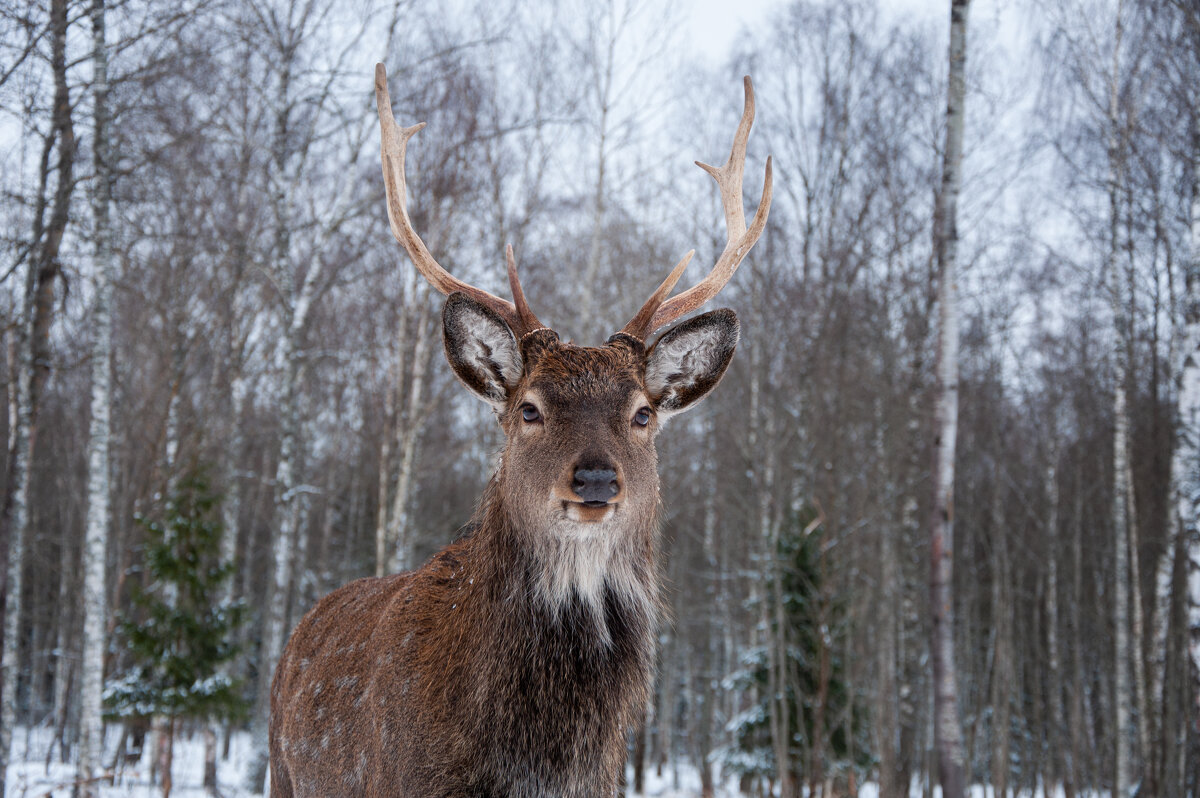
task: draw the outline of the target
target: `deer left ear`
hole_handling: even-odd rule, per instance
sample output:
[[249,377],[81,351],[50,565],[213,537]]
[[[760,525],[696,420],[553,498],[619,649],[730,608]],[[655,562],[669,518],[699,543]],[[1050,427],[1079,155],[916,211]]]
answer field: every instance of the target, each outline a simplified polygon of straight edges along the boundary
[[735,313],[728,309],[719,309],[695,317],[671,329],[658,340],[647,355],[646,389],[661,419],[691,407],[715,388],[730,363],[739,338],[739,324]]
[[445,355],[455,374],[471,392],[488,403],[499,412],[503,410],[510,390],[516,386],[523,374],[523,364],[518,344],[510,327],[496,312],[461,292],[454,292],[448,298],[443,309],[443,326]]

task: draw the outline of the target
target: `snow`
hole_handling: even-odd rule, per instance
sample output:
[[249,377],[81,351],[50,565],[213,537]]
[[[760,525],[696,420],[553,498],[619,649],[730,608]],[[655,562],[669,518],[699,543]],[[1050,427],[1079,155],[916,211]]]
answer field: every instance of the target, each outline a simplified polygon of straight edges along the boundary
[[[59,762],[57,749],[48,769],[44,763],[52,740],[51,730],[42,728],[33,729],[17,728],[13,735],[13,748],[7,775],[7,798],[69,798],[75,777],[75,764]],[[173,781],[172,798],[201,798],[206,795],[203,789],[204,747],[202,735],[198,732],[193,735],[181,734],[175,739],[172,773]],[[226,761],[218,756],[217,767],[219,791],[223,798],[249,798],[250,794],[241,788],[241,778],[250,755],[249,734],[236,732],[231,741],[230,756]],[[119,773],[113,786],[103,786],[100,792],[101,798],[133,797],[140,798],[161,795],[161,786],[150,782],[150,757],[148,753],[140,762],[125,766]],[[103,762],[109,765],[120,736],[120,726],[110,723],[106,728]],[[218,755],[222,742],[218,739]]]
[[[47,769],[45,759],[52,740],[52,730],[19,728],[14,730],[12,755],[7,774],[7,798],[69,798],[75,775],[75,763],[61,763],[56,757]],[[198,732],[192,735],[181,734],[175,739],[172,796],[179,798],[203,798],[204,745],[202,735]],[[631,771],[627,773],[628,795],[649,798],[697,798],[700,794],[700,776],[692,767],[679,763],[667,763],[659,777],[653,767],[646,768],[644,793],[633,793]],[[252,753],[248,732],[238,732],[232,737],[229,758],[217,760],[219,792],[223,798],[250,798],[251,794],[242,788],[242,777]],[[148,753],[141,762],[126,766],[119,774],[113,786],[104,786],[100,792],[101,798],[149,798],[161,795],[161,787],[150,780],[150,757]],[[109,764],[120,736],[120,726],[109,724],[106,735],[104,762]],[[729,779],[717,785],[716,798],[734,798],[738,796],[736,779]],[[1064,798],[1062,788],[1046,791],[1038,790],[1033,796],[1021,791],[1017,798]],[[969,791],[970,798],[995,798],[995,792],[989,787],[974,784]],[[878,785],[868,782],[859,786],[858,798],[878,798]],[[914,779],[911,795],[920,798],[923,792],[920,780]],[[1107,793],[1085,793],[1080,794],[1094,798],[1108,798]],[[932,798],[940,798],[940,789],[935,787]]]

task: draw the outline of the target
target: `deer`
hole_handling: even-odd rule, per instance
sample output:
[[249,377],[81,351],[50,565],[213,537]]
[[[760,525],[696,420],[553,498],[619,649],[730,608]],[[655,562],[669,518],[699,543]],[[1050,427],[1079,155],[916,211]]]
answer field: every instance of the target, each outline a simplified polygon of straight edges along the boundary
[[717,309],[679,321],[708,302],[724,287],[765,228],[772,196],[771,160],[768,156],[761,201],[747,226],[741,193],[747,143],[756,108],[751,80],[744,78],[745,104],[728,161],[720,168],[696,162],[718,182],[728,241],[705,279],[670,297],[695,250],[685,255],[626,325],[596,348],[564,341],[531,312],[521,287],[511,245],[505,250],[511,302],[454,278],[436,262],[408,216],[405,159],[408,142],[425,124],[400,129],[393,115],[384,65],[374,71],[390,229],[421,275],[446,298],[442,318],[445,357],[459,382],[493,409],[506,437],[499,462],[461,535],[417,570],[354,581],[320,599],[295,628],[281,655],[271,686],[269,734],[270,796],[351,796],[567,798],[616,795],[625,760],[626,736],[652,689],[656,626],[662,614],[658,557],[660,490],[655,439],[665,420],[695,406],[722,380],[739,340],[739,322],[733,310]]

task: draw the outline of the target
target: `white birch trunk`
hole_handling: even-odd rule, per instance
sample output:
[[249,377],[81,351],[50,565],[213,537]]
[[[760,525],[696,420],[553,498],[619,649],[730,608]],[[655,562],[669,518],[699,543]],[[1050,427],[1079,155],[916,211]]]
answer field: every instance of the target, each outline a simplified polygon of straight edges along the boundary
[[[393,447],[401,448],[399,439],[402,420],[400,410],[401,397],[407,360],[408,325],[402,319],[398,327],[396,343],[396,358],[392,366],[386,401],[384,429],[380,448],[379,475],[377,490],[378,499],[375,534],[375,575],[382,578],[387,572],[389,556],[388,533],[390,522],[388,497],[391,483],[391,463]],[[408,308],[416,309],[417,274],[415,269],[408,269],[405,294]]]
[[281,416],[283,431],[279,461],[276,474],[276,526],[272,557],[273,566],[269,585],[259,666],[258,690],[251,726],[251,744],[253,748],[245,788],[255,793],[263,791],[269,759],[267,736],[270,705],[270,685],[284,644],[290,588],[298,534],[296,450],[300,425],[298,399],[300,376],[299,356],[289,335],[284,345],[288,376]]
[[[1188,647],[1194,679],[1200,679],[1200,121],[1195,121],[1193,130],[1191,176],[1193,193],[1190,210],[1190,260],[1185,278],[1184,323],[1181,349],[1180,388],[1178,398],[1178,442],[1171,470],[1175,486],[1175,510],[1187,554],[1187,602]],[[1160,596],[1169,596],[1169,586],[1174,563],[1160,563],[1158,582]],[[1200,716],[1200,684],[1195,684],[1191,690],[1197,701],[1195,716]],[[1169,608],[1169,598],[1159,602]],[[1163,617],[1164,637],[1166,621]]]
[[957,210],[962,152],[965,88],[966,30],[969,0],[952,0],[949,57],[949,76],[944,163],[935,219],[939,277],[939,301],[938,388],[935,413],[935,456],[933,513],[931,521],[931,558],[932,650],[934,686],[934,747],[937,753],[939,778],[944,798],[962,798],[965,792],[964,749],[958,707],[954,649],[952,579],[953,549],[953,491],[958,410],[958,314],[956,294]]
[[412,548],[411,532],[408,515],[408,504],[416,458],[416,453],[422,412],[425,377],[430,357],[430,334],[429,325],[422,307],[412,361],[412,370],[406,415],[398,428],[404,430],[399,438],[400,460],[387,537],[391,554],[388,563],[390,573],[398,573],[411,567],[410,555]]
[[[0,674],[0,793],[4,793],[13,729],[15,725],[20,654],[19,647],[19,634],[23,586],[22,579],[28,524],[27,500],[29,485],[29,445],[32,422],[31,405],[33,363],[29,324],[32,317],[32,292],[27,286],[18,339],[18,390],[16,424],[12,434],[13,455],[8,478],[17,482],[8,518],[9,534],[5,583],[6,596],[3,619],[3,665]],[[34,269],[29,271],[32,278]]]
[[390,481],[391,438],[393,434],[393,429],[399,420],[396,382],[400,381],[397,376],[393,375],[392,385],[387,392],[387,416],[392,420],[390,424],[385,420],[385,427],[380,446],[377,492],[377,506],[375,530],[375,577],[385,576],[387,561],[388,492]]
[[93,0],[91,11],[93,39],[95,141],[94,146],[95,173],[93,195],[95,263],[97,284],[93,325],[91,414],[88,451],[88,510],[82,557],[83,585],[83,615],[80,705],[80,744],[76,777],[82,798],[98,797],[103,738],[102,701],[106,615],[105,565],[110,518],[109,495],[109,459],[112,307],[114,272],[110,211],[113,174],[107,116],[108,68],[105,35],[105,0]]
[[270,685],[286,638],[291,583],[299,540],[301,500],[299,489],[302,422],[300,411],[300,392],[304,369],[303,343],[309,313],[317,294],[321,263],[317,258],[308,263],[297,288],[291,254],[292,207],[288,181],[288,148],[291,77],[291,63],[284,63],[276,93],[276,128],[274,133],[272,171],[272,209],[276,227],[273,260],[274,275],[286,303],[282,359],[284,367],[283,405],[281,409],[281,442],[275,482],[275,529],[272,577],[268,586],[256,700],[251,723],[251,747],[245,788],[255,793],[263,792],[269,761],[267,742]]
[[1130,658],[1129,575],[1129,547],[1128,422],[1126,387],[1128,373],[1127,350],[1127,319],[1118,262],[1120,243],[1120,213],[1119,198],[1123,176],[1121,166],[1119,103],[1120,52],[1123,36],[1123,2],[1118,0],[1109,84],[1108,110],[1108,133],[1109,251],[1106,265],[1110,304],[1114,324],[1113,473],[1112,515],[1114,558],[1114,699],[1113,703],[1114,753],[1114,795],[1128,795],[1132,757],[1129,731],[1132,718],[1132,694]]
[[[231,406],[231,434],[226,444],[225,463],[226,492],[221,507],[223,528],[220,549],[221,563],[233,562],[236,557],[242,487],[238,470],[243,441],[240,426],[248,391],[246,378],[242,373],[238,373],[233,377],[230,388]],[[223,603],[230,603],[235,597],[235,580],[230,578],[222,585],[220,598]]]
[[1115,782],[1117,795],[1129,794],[1131,755],[1128,732],[1132,715],[1132,706],[1129,641],[1129,577],[1127,516],[1126,511],[1127,492],[1123,483],[1127,468],[1128,437],[1126,401],[1124,386],[1126,373],[1122,355],[1118,353],[1114,393],[1114,434],[1113,438],[1114,470],[1113,505],[1112,509],[1114,536],[1114,655],[1115,661],[1114,678]]

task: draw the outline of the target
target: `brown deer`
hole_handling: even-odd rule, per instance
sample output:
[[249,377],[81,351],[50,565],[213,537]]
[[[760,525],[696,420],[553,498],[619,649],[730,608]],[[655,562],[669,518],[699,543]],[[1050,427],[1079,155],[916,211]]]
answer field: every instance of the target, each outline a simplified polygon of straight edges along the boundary
[[507,437],[502,457],[464,534],[416,571],[355,581],[323,598],[298,624],[281,657],[272,685],[269,735],[271,796],[294,796],[613,796],[624,760],[626,733],[650,689],[659,598],[656,546],[659,487],[655,438],[665,419],[691,407],[715,387],[731,361],[740,328],[732,310],[715,310],[678,324],[648,346],[647,337],[716,296],[765,228],[772,192],[770,158],[760,204],[748,229],[743,210],[742,175],[755,102],[749,77],[745,79],[745,107],[728,162],[720,168],[699,164],[719,183],[729,241],[707,278],[671,299],[667,298],[692,255],[685,256],[629,323],[599,348],[564,343],[528,309],[509,246],[507,260],[513,303],[456,280],[437,264],[413,228],[406,209],[405,156],[407,142],[423,125],[399,129],[393,117],[384,68],[378,65],[375,75],[389,216],[393,233],[421,273],[447,298],[443,313],[445,355],[458,379],[494,409]]

